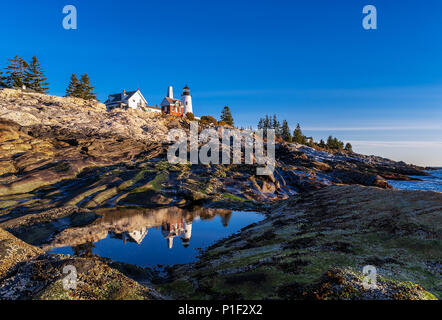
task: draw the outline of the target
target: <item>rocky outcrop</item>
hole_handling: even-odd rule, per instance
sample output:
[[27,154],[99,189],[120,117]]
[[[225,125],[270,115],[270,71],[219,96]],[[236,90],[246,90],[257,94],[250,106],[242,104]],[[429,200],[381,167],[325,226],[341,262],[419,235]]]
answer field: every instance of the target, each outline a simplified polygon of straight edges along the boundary
[[[189,131],[189,121],[175,117],[135,110],[115,110],[107,112],[102,104],[74,98],[64,98],[7,89],[0,90],[0,222],[26,214],[34,214],[54,208],[73,206],[89,209],[119,205],[136,205],[146,207],[171,206],[181,206],[199,203],[220,206],[252,208],[277,200],[285,199],[297,193],[316,190],[332,184],[357,184],[391,188],[385,179],[409,179],[405,174],[424,175],[423,169],[377,157],[371,157],[349,153],[329,153],[297,144],[280,143],[276,144],[276,169],[272,176],[256,176],[257,165],[171,165],[167,160],[166,154],[169,144],[167,137],[168,129],[177,128]],[[216,128],[221,136],[222,128]]]
[[9,233],[1,229],[0,230],[0,279],[7,275],[10,270],[17,264],[22,262],[27,261],[40,255],[44,253],[44,251],[38,248],[32,246],[20,240],[13,236]]
[[[52,300],[107,300],[128,299],[132,300],[147,299],[162,299],[160,295],[153,290],[130,279],[117,270],[109,267],[107,263],[96,257],[82,258],[63,255],[55,255],[45,254],[42,250],[27,244],[1,229],[0,230],[0,300],[27,300],[31,299]],[[62,284],[68,273],[65,268],[69,266],[69,270],[75,270],[76,288],[67,288]]]
[[[110,232],[118,235],[138,227],[158,224],[162,215],[176,214],[181,208],[199,205],[215,208],[268,211],[273,214],[264,222],[254,225],[210,248],[198,263],[174,269],[166,283],[159,287],[164,293],[183,298],[345,298],[420,299],[434,297],[422,288],[403,281],[413,281],[440,298],[435,276],[440,267],[440,193],[400,192],[392,190],[386,179],[419,179],[409,177],[428,175],[422,168],[377,157],[341,152],[331,153],[292,143],[279,142],[276,146],[276,168],[271,176],[256,175],[257,165],[214,165],[172,164],[167,161],[167,132],[174,127],[189,131],[189,120],[136,110],[115,110],[108,112],[101,103],[5,89],[0,92],[0,226],[13,234],[0,230],[0,297],[10,299],[78,299],[151,298],[157,295],[109,267],[108,263],[97,257],[84,258],[48,255],[28,244],[42,245],[46,249],[77,241],[79,245],[104,237]],[[379,292],[362,292],[360,288],[360,267],[365,264],[379,265],[382,288]],[[74,293],[60,290],[62,275],[60,267],[73,263],[80,270],[81,288]],[[157,208],[157,215],[141,214],[138,218],[127,220],[112,209],[119,206],[130,207]],[[110,210],[118,219],[110,219],[105,210]],[[172,288],[182,288],[178,294]]]
[[[159,291],[178,298],[205,299],[432,299],[441,297],[440,279],[442,235],[442,194],[435,192],[399,191],[357,186],[331,186],[277,203],[267,219],[244,228],[241,232],[219,242],[205,251],[199,261],[190,265],[171,268],[167,282],[158,286]],[[377,268],[377,288],[364,290],[362,268],[370,264]],[[178,292],[173,288],[181,288]]]

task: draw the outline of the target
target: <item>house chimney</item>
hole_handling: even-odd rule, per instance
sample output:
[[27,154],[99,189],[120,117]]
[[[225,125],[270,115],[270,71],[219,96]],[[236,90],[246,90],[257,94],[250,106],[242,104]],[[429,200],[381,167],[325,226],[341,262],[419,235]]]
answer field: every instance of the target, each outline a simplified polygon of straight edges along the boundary
[[171,86],[168,87],[167,97],[173,99],[173,87]]
[[124,88],[123,90],[122,97],[122,99],[126,96],[126,92]]

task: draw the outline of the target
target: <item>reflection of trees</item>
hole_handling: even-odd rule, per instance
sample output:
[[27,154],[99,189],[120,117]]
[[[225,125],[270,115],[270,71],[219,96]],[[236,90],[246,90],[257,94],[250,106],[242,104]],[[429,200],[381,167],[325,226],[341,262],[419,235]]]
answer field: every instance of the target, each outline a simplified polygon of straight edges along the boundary
[[73,246],[74,255],[81,257],[92,257],[93,255],[93,248],[95,248],[95,244],[91,242],[87,242],[87,243],[75,246],[74,248]]
[[221,215],[220,215],[223,227],[227,227],[231,218],[232,214],[230,211],[229,213],[228,213]]

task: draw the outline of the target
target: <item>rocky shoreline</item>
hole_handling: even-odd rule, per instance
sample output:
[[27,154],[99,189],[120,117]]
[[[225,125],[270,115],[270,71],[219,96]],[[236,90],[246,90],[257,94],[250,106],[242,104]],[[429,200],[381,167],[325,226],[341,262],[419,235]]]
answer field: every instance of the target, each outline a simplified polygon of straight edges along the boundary
[[[255,165],[172,165],[167,160],[167,131],[174,128],[189,130],[189,120],[132,110],[115,110],[107,113],[103,104],[72,98],[62,98],[7,89],[0,92],[0,299],[155,299],[159,298],[250,299],[423,299],[440,298],[441,243],[440,234],[442,200],[440,192],[394,191],[386,180],[411,180],[413,176],[428,176],[424,168],[373,156],[366,156],[348,152],[331,153],[301,145],[279,142],[276,146],[276,168],[273,176],[257,176]],[[106,225],[102,210],[133,206],[147,208],[207,208],[248,210],[266,212],[268,219],[208,248],[197,263],[169,268],[165,274],[123,265],[97,257],[81,257],[46,254],[43,249],[79,232],[89,233]],[[61,269],[65,264],[73,264],[81,270],[82,287],[76,293],[60,291]],[[361,289],[361,266],[365,263],[379,266],[381,290],[366,292]]]
[[[431,299],[441,297],[440,277],[441,273],[441,214],[442,194],[435,192],[403,191],[383,190],[378,188],[357,186],[330,186],[325,188],[277,203],[272,207],[270,216],[263,221],[244,228],[241,232],[215,244],[203,253],[199,261],[193,264],[170,269],[166,283],[160,284],[158,290],[162,293],[185,299],[390,299]],[[364,265],[374,265],[382,279],[378,289],[366,291],[362,286],[362,269]]]

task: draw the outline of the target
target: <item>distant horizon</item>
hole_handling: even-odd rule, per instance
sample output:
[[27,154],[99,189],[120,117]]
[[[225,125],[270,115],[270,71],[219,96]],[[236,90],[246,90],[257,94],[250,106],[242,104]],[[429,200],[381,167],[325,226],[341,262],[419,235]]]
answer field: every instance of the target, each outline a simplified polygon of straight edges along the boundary
[[[160,104],[169,85],[173,85],[176,96],[180,96],[182,89],[187,83],[192,91],[195,116],[212,115],[218,119],[225,104],[230,107],[237,127],[256,126],[260,117],[276,114],[279,120],[287,120],[292,131],[299,122],[304,133],[318,141],[332,135],[343,141],[352,143],[355,152],[428,167],[442,167],[442,41],[435,41],[440,38],[442,2],[436,0],[397,2],[385,0],[363,1],[326,0],[272,1],[225,1],[220,3],[195,0],[146,3],[142,1],[126,0],[123,8],[138,8],[130,11],[131,18],[119,24],[123,10],[120,2],[74,0],[70,2],[78,9],[78,30],[65,30],[62,26],[64,3],[54,0],[40,3],[29,1],[3,3],[0,15],[0,27],[6,32],[0,45],[0,68],[3,72],[8,60],[18,54],[29,61],[34,54],[38,57],[50,84],[50,94],[63,97],[71,75],[88,73],[100,101],[104,102],[109,94],[139,89],[151,105]],[[362,29],[362,8],[367,4],[375,5],[378,12],[378,30]],[[167,12],[168,23],[163,22]]]

